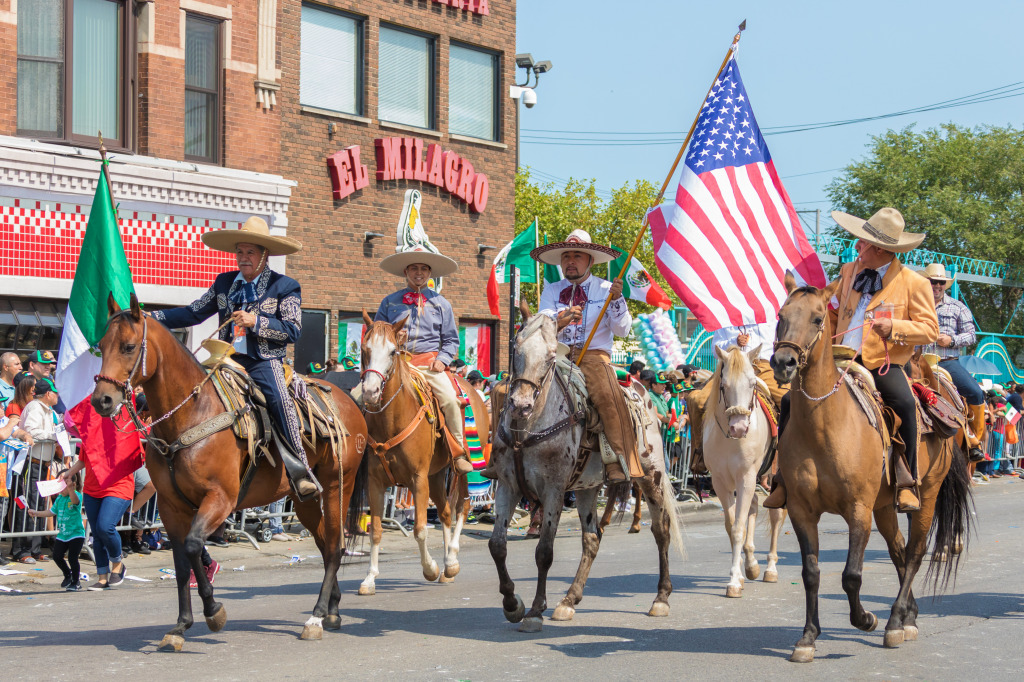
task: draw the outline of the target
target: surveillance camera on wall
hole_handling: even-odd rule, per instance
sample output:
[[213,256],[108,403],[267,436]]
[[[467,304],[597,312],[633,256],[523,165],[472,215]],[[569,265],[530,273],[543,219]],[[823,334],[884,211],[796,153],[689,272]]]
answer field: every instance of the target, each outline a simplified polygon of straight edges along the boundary
[[522,98],[524,105],[528,108],[532,108],[536,104],[537,100],[537,96],[534,90],[530,89],[526,89],[522,94]]

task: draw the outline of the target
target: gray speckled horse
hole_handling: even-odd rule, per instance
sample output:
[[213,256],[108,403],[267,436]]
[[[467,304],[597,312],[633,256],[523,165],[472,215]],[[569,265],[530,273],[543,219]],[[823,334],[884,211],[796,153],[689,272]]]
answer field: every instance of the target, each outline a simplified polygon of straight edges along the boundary
[[[498,571],[504,614],[508,622],[521,622],[520,632],[536,632],[542,629],[543,614],[546,609],[546,577],[553,560],[553,547],[566,490],[574,490],[581,524],[583,553],[574,581],[552,615],[553,620],[572,620],[600,543],[601,533],[598,526],[597,494],[604,481],[604,469],[599,450],[591,454],[573,482],[578,454],[585,445],[587,415],[581,416],[555,366],[557,346],[555,321],[545,315],[535,315],[526,323],[516,339],[513,369],[506,400],[498,418],[492,441],[492,464],[498,476],[495,505],[495,526],[488,546]],[[665,469],[663,449],[657,422],[651,415],[653,406],[643,387],[635,382],[629,398],[642,404],[646,411],[646,448],[640,443],[644,477],[636,479],[651,509],[651,527],[659,549],[660,573],[657,596],[650,610],[650,616],[668,616],[668,598],[672,590],[668,560],[670,533],[682,553],[682,540],[674,505],[674,497]],[[537,498],[544,511],[536,557],[538,569],[537,593],[528,613],[506,568],[508,526],[517,502],[524,495]],[[517,467],[513,447],[518,443],[521,449],[521,467]]]

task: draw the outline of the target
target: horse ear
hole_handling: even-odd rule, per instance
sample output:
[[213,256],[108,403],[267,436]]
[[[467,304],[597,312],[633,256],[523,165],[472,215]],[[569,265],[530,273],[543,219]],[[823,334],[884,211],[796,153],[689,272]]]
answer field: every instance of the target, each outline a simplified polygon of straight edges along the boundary
[[725,362],[727,357],[725,351],[720,347],[714,344],[714,352],[717,357],[721,362]]
[[[407,330],[403,329],[399,329],[396,333],[396,341],[399,348],[404,348],[406,344],[408,338],[408,334]],[[400,322],[404,322],[404,318],[403,320]]]
[[757,360],[759,358],[763,343],[760,343],[758,346],[746,352],[746,354],[751,364],[754,364]]
[[791,271],[787,270],[784,280],[784,284],[788,295],[794,290],[798,287],[797,282],[795,277]]
[[405,325],[411,315],[406,316],[392,324],[392,329],[397,336],[402,329]]
[[531,311],[529,305],[523,297],[520,302],[519,309],[522,315],[524,325],[529,320],[533,313]]
[[122,310],[114,297],[112,291],[108,295],[108,313],[110,317],[116,314]]
[[362,308],[362,314],[364,323],[367,327],[371,327],[373,324],[373,320],[369,316],[365,308]]
[[137,321],[141,320],[142,316],[142,311],[136,294],[133,291],[130,295],[130,307],[133,318]]
[[823,291],[823,297],[827,304],[837,294],[842,282],[842,277],[838,277],[827,285]]

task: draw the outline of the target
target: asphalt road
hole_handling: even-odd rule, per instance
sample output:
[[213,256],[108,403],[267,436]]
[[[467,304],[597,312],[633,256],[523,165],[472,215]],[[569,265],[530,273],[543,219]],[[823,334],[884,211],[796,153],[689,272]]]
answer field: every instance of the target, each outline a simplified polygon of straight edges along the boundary
[[[171,565],[165,553],[129,560],[130,573],[153,582],[132,582],[111,592],[70,594],[57,590],[52,570],[4,578],[0,583],[23,591],[0,594],[0,675],[5,679],[277,680],[282,679],[522,680],[643,679],[676,678],[710,680],[761,679],[1020,679],[1024,630],[1024,532],[1024,481],[1003,479],[975,488],[978,528],[954,588],[941,599],[920,598],[920,639],[893,650],[882,649],[882,627],[866,634],[849,626],[847,604],[840,582],[847,537],[840,519],[829,517],[822,527],[821,635],[813,664],[793,664],[786,660],[802,628],[804,610],[797,543],[790,530],[780,541],[780,583],[748,582],[741,599],[725,599],[729,550],[718,510],[684,514],[687,561],[672,554],[674,591],[668,618],[646,617],[656,586],[656,548],[647,526],[640,535],[627,535],[625,524],[608,530],[574,622],[545,622],[543,632],[525,635],[502,618],[495,571],[485,544],[489,526],[469,526],[461,556],[462,572],[453,584],[426,584],[421,578],[413,540],[387,533],[376,597],[355,595],[366,565],[348,565],[341,577],[343,626],[317,643],[296,639],[313,605],[322,568],[316,557],[288,565],[289,554],[316,554],[311,541],[266,547],[262,553],[240,545],[213,553],[225,566],[214,587],[230,618],[224,631],[212,634],[200,618],[190,631],[182,654],[160,653],[154,648],[177,616],[173,580],[159,580],[159,568]],[[885,623],[898,581],[877,531],[868,546],[863,591],[864,604]],[[580,556],[578,522],[566,515],[559,531],[548,601],[553,608],[567,588]],[[510,543],[510,570],[527,605],[535,587],[534,543],[517,532]],[[763,567],[766,530],[762,529],[757,548]],[[431,544],[439,558],[440,536],[434,531]]]

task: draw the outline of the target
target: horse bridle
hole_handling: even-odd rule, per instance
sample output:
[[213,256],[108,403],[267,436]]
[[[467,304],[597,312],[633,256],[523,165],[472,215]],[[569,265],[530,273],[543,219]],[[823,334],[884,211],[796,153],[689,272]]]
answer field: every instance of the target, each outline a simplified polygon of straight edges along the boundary
[[773,356],[781,348],[789,348],[797,353],[797,372],[800,372],[806,366],[809,352],[822,337],[825,323],[824,316],[818,325],[816,334],[806,345],[802,347],[793,342],[785,340],[776,340],[773,344]]
[[[367,374],[375,374],[379,376],[382,382],[381,389],[382,394],[388,382],[395,372],[397,364],[393,358],[389,373],[386,375],[378,370],[371,368],[367,368],[362,371],[360,375],[360,384]],[[379,414],[385,410],[402,390],[404,384],[398,388],[387,402],[378,409],[369,409],[364,400],[362,408],[364,413]],[[397,349],[397,339],[393,339],[394,341]]]
[[147,320],[146,316],[143,316],[143,329],[142,340],[139,351],[132,368],[125,381],[120,381],[106,375],[98,374],[93,377],[95,382],[105,381],[114,385],[120,389],[124,394],[126,399],[129,394],[133,392],[132,382],[132,378],[141,365],[142,369],[142,375],[145,376],[146,366],[146,361],[148,332]]

